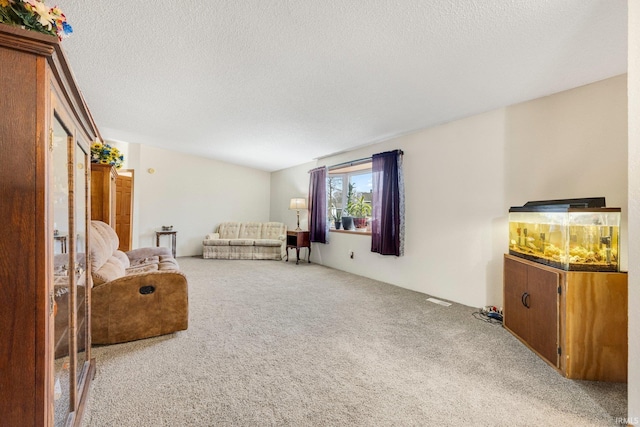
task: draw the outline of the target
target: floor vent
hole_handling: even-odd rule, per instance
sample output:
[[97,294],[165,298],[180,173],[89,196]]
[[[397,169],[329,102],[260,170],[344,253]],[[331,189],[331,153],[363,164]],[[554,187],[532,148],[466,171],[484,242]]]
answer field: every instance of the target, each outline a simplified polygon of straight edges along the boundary
[[433,298],[429,297],[431,298],[427,298],[427,301],[434,302],[432,303],[438,304],[444,306],[451,306],[451,303],[450,303]]

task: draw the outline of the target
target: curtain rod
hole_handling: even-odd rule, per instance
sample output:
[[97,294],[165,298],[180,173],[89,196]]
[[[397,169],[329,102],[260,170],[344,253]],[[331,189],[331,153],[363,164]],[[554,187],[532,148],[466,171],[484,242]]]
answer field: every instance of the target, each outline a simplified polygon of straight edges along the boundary
[[336,168],[349,165],[349,166],[353,166],[357,164],[358,164],[373,160],[372,159],[371,155],[370,157],[363,158],[355,160],[353,160],[337,164],[329,166],[328,167],[329,169]]
[[[353,160],[333,165],[327,167],[330,168],[328,169],[335,168],[350,165],[348,166],[352,166],[372,160],[373,155],[371,156],[355,160]],[[404,154],[402,150],[396,150],[394,151],[398,151],[399,156]]]
[[[367,157],[359,159],[349,161],[329,166],[325,166],[328,168],[326,169],[332,169],[342,167],[347,165],[352,166],[372,160],[372,156]],[[402,156],[404,154],[402,150],[394,150],[399,152],[397,153]]]

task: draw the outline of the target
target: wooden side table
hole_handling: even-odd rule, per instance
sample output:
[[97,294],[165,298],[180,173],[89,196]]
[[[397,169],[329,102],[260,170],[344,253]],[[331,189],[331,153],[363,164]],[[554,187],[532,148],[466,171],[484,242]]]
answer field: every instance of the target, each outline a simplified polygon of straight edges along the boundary
[[298,264],[300,259],[300,249],[304,247],[308,249],[307,259],[310,264],[310,254],[311,248],[309,231],[287,231],[287,263],[289,259],[289,249],[294,248],[296,249],[297,259],[296,264]]
[[61,246],[61,253],[63,254],[67,253],[67,235],[64,235],[54,234],[54,241],[59,241]]
[[171,236],[171,244],[172,254],[175,259],[176,255],[176,237],[177,231],[173,230],[171,231],[156,231],[156,246],[159,247],[160,245],[160,237],[164,235],[168,235]]

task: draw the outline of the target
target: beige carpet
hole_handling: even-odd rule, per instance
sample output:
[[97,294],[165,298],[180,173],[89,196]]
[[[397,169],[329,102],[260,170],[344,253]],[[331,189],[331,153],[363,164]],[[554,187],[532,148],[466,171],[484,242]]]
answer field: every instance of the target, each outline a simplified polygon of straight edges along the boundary
[[477,320],[471,315],[475,308],[454,304],[448,308],[427,301],[428,296],[314,264],[266,261],[231,261],[184,258],[178,259],[190,282],[190,329],[167,336],[93,349],[98,365],[83,426],[450,426],[471,425],[494,426],[612,426],[627,413],[626,385],[566,380],[501,327]]

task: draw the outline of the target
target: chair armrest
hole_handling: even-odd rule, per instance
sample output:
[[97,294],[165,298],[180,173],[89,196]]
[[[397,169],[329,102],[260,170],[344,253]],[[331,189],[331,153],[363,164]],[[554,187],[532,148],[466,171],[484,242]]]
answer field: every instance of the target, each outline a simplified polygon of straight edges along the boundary
[[99,285],[95,285],[93,289],[95,290],[106,287],[130,287],[134,288],[155,283],[168,283],[172,282],[183,283],[186,285],[187,282],[186,275],[182,272],[178,270],[156,270],[137,273],[131,273],[108,282]]
[[134,261],[138,259],[142,259],[151,257],[156,256],[168,256],[172,257],[172,253],[170,249],[166,247],[148,247],[144,248],[140,248],[125,252],[130,261]]
[[127,275],[94,287],[91,291],[92,299],[91,317],[92,341],[98,344],[109,344],[134,340],[185,329],[188,327],[188,285],[186,276],[178,271],[155,271],[144,273]]

